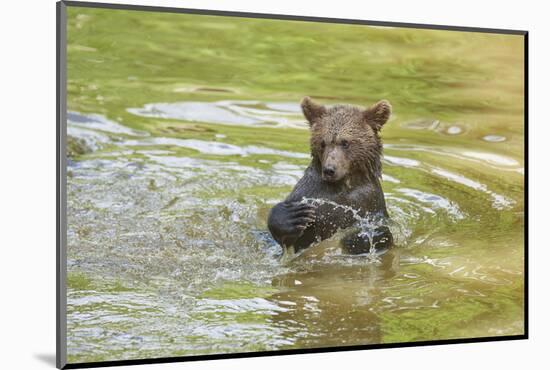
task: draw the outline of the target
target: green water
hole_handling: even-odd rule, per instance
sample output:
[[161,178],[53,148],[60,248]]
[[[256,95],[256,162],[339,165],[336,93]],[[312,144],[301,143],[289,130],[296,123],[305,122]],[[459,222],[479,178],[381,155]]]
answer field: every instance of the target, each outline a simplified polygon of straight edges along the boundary
[[[421,30],[75,8],[69,7],[68,16],[68,265],[68,358],[71,363],[92,361],[192,355],[523,334],[524,293],[524,204],[523,39],[519,36]],[[266,232],[266,217],[271,206],[285,197],[308,164],[308,132],[297,103],[306,94],[325,104],[348,103],[367,106],[382,98],[392,101],[394,116],[384,128],[383,188],[399,246],[377,259],[341,255],[336,238],[321,243],[292,260],[280,262],[279,249]]]

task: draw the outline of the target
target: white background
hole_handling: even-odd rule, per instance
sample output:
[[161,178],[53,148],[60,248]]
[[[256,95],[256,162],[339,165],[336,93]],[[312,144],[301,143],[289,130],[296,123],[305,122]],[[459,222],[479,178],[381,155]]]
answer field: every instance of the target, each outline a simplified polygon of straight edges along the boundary
[[[53,368],[55,355],[55,74],[55,0],[11,0],[3,3],[1,12],[0,79],[1,98],[0,123],[0,231],[1,263],[0,367],[10,369]],[[467,369],[494,368],[500,369],[535,368],[548,368],[549,328],[548,272],[550,268],[549,247],[546,236],[547,224],[549,155],[550,137],[548,114],[550,103],[549,83],[550,45],[548,12],[543,1],[520,1],[456,0],[452,1],[390,0],[376,2],[337,0],[279,0],[257,1],[250,0],[144,1],[125,0],[125,3],[270,13],[498,28],[525,29],[530,31],[529,90],[530,97],[529,144],[529,220],[530,340],[521,341],[378,350],[226,360],[142,366],[138,369],[223,369],[230,368],[255,369],[305,368],[340,369],[346,368]]]

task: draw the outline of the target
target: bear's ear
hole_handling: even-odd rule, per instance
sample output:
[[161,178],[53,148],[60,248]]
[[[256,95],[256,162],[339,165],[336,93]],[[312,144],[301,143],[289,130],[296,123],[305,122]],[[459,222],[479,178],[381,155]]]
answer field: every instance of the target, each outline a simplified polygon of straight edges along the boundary
[[372,126],[375,130],[379,131],[382,127],[388,120],[391,114],[392,108],[390,104],[387,100],[381,100],[364,111],[364,115],[366,122]]
[[326,113],[326,108],[322,105],[316,103],[310,98],[306,96],[302,99],[301,103],[301,107],[304,115],[310,125],[313,124],[314,121],[325,113]]

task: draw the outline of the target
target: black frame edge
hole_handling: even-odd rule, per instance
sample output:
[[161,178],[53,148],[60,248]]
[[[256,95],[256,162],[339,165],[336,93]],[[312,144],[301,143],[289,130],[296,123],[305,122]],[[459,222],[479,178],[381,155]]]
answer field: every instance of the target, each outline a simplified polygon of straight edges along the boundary
[[529,32],[525,32],[523,39],[523,79],[524,77],[523,86],[523,126],[524,130],[523,135],[523,164],[525,171],[523,182],[523,194],[524,198],[523,203],[523,210],[525,217],[525,222],[523,232],[524,237],[523,241],[524,261],[523,285],[524,283],[523,322],[524,326],[523,331],[526,338],[529,338]]

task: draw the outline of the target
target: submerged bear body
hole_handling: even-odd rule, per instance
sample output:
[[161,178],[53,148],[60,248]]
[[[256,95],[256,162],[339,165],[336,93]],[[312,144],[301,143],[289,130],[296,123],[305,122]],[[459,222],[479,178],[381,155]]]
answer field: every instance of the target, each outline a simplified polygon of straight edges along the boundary
[[[275,240],[285,248],[291,247],[296,251],[302,250],[314,243],[331,237],[339,229],[346,229],[358,222],[349,208],[335,206],[333,203],[352,208],[362,217],[371,216],[378,219],[384,219],[388,217],[384,196],[380,182],[381,170],[380,160],[382,147],[378,132],[389,117],[390,109],[389,103],[382,101],[367,110],[345,105],[328,108],[317,104],[305,97],[302,103],[303,112],[311,127],[311,140],[312,162],[287,198],[273,207],[268,218],[268,227]],[[388,227],[380,226],[368,238],[356,231],[351,231],[341,241],[346,253],[367,253],[373,244],[378,248],[391,246],[393,239]]]

